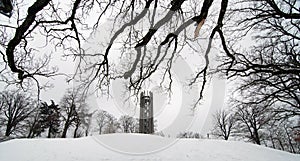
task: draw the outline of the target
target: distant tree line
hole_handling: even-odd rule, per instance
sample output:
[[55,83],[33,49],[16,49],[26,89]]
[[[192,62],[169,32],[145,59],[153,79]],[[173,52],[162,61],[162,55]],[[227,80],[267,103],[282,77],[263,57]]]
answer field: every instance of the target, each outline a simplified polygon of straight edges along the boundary
[[86,102],[86,97],[82,95],[78,89],[68,89],[58,104],[51,99],[50,103],[43,101],[37,101],[29,94],[20,90],[7,90],[0,92],[0,141],[3,141],[14,138],[33,138],[38,137],[57,138],[74,137],[74,138],[91,135],[93,133],[102,134],[106,134],[119,132],[128,133],[137,133],[139,129],[138,119],[128,115],[123,115],[118,119],[113,115],[103,110],[99,109],[91,112]]
[[199,139],[203,139],[204,137],[203,136],[196,132],[190,131],[186,131],[184,132],[180,132],[177,136],[177,138],[190,138]]
[[280,114],[275,110],[267,106],[255,106],[252,104],[247,106],[244,104],[236,104],[233,109],[223,110],[217,111],[214,116],[214,123],[215,125],[211,131],[212,135],[217,138],[221,138],[225,140],[233,139],[234,140],[242,140],[252,142],[259,145],[264,145],[276,149],[287,151],[294,153],[300,153],[300,119],[298,116],[292,117],[288,117],[282,118]]
[[[95,134],[124,133],[139,133],[139,120],[129,115],[124,115],[118,118],[106,111],[99,109],[91,112],[86,102],[86,97],[80,93],[80,89],[67,89],[59,104],[51,100],[50,103],[43,101],[37,101],[33,99],[31,95],[20,90],[7,90],[0,92],[0,141],[4,141],[13,138],[33,138],[37,137],[50,138],[80,137]],[[300,119],[296,116],[292,117],[288,115],[283,118],[281,113],[267,105],[263,106],[260,104],[256,105],[252,104],[246,105],[233,100],[231,109],[225,110],[221,110],[215,113],[214,117],[215,125],[210,134],[210,138],[221,138],[227,141],[231,139],[249,141],[261,145],[294,153],[300,153],[299,133],[300,125]],[[205,138],[198,133],[190,131],[183,131],[176,136],[179,138],[196,138],[198,139]],[[165,137],[165,134],[161,131],[154,134]]]

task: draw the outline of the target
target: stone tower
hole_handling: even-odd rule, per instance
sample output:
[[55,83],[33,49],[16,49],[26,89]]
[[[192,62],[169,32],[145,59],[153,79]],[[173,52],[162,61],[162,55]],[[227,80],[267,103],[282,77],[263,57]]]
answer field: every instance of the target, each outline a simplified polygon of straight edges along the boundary
[[139,128],[139,132],[142,133],[149,134],[154,133],[153,113],[153,93],[149,91],[142,91],[140,95],[140,111]]

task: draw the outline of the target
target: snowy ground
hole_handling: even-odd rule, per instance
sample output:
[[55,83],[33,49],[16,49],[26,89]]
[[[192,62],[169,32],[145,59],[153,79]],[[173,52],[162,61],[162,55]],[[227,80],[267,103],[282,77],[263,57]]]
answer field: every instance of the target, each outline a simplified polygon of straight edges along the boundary
[[72,139],[17,139],[0,143],[0,161],[111,161],[169,161],[247,161],[300,161],[300,155],[293,154],[256,145],[248,143],[230,141],[214,140],[192,139],[181,139],[179,140],[150,135],[134,134],[111,134],[109,135],[93,136],[84,138]]

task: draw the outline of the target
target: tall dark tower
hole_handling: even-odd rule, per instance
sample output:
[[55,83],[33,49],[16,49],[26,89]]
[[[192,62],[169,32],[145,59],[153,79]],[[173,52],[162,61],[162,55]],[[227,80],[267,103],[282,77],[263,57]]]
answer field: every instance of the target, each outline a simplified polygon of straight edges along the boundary
[[139,128],[139,132],[142,133],[149,134],[154,133],[153,113],[153,93],[149,91],[142,91],[140,95],[140,111]]

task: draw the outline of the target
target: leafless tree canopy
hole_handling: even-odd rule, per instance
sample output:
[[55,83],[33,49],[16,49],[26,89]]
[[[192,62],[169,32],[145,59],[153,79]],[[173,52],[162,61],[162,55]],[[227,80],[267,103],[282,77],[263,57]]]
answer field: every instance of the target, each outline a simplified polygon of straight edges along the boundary
[[[145,81],[150,79],[154,73],[162,71],[161,81],[165,83],[167,88],[171,89],[173,78],[171,70],[174,62],[178,56],[186,56],[181,50],[186,46],[194,49],[190,42],[198,41],[203,38],[207,38],[207,44],[202,52],[196,50],[205,60],[204,64],[199,64],[198,70],[188,84],[200,83],[201,88],[199,96],[201,100],[210,69],[210,61],[209,56],[212,46],[220,46],[220,64],[217,71],[221,71],[229,78],[241,78],[240,91],[247,91],[257,98],[257,102],[266,101],[276,104],[283,104],[288,107],[278,109],[278,111],[289,111],[293,114],[299,114],[299,38],[299,24],[300,18],[299,1],[295,0],[236,0],[232,1],[224,0],[174,0],[170,1],[148,0],[144,1],[136,0],[105,0],[101,1],[95,0],[76,0],[68,2],[61,2],[57,0],[36,0],[28,7],[24,7],[23,2],[17,0],[14,5],[15,9],[11,18],[15,23],[1,26],[1,47],[2,61],[1,80],[9,83],[16,82],[23,84],[25,80],[34,80],[38,83],[38,76],[51,77],[60,74],[57,69],[50,66],[51,55],[57,55],[74,58],[78,62],[75,74],[71,79],[76,79],[83,83],[85,87],[89,87],[92,82],[96,82],[99,89],[103,90],[108,88],[112,79],[126,79],[128,88],[138,93]],[[90,52],[82,46],[90,35],[101,29],[101,22],[108,17],[113,21],[112,29],[106,43],[98,45],[103,49],[96,52]],[[111,58],[115,47],[121,53],[120,59],[126,62],[120,70]],[[45,46],[53,46],[48,54],[32,44],[38,38],[44,41]],[[254,45],[244,47],[240,44],[244,38],[251,36]],[[56,54],[55,51],[62,51]]]
[[[78,0],[70,2],[67,4],[56,1],[47,0],[45,1],[36,1],[27,8],[22,8],[22,2],[16,1],[13,19],[17,22],[16,25],[0,25],[6,31],[2,32],[1,51],[3,58],[4,69],[1,74],[5,74],[8,69],[17,74],[17,79],[12,79],[21,83],[27,79],[32,79],[37,81],[37,77],[42,76],[50,77],[59,74],[56,68],[49,67],[51,56],[46,54],[44,57],[40,57],[41,50],[32,45],[34,38],[40,36],[44,39],[46,45],[53,45],[55,50],[63,50],[62,56],[72,56],[80,62],[78,66],[82,65],[84,58],[93,56],[97,58],[97,63],[89,64],[85,64],[91,71],[88,79],[82,81],[88,85],[91,81],[98,81],[98,85],[102,89],[110,83],[111,79],[122,78],[128,79],[130,89],[139,90],[145,80],[149,79],[154,72],[163,69],[164,71],[163,81],[166,77],[170,78],[168,82],[170,87],[172,83],[171,69],[172,63],[179,54],[182,47],[194,37],[198,37],[200,30],[206,19],[213,0],[206,0],[202,2],[195,1],[175,0],[166,2],[155,0],[142,1],[136,0],[129,1],[121,0],[92,1]],[[88,53],[83,49],[82,45],[90,33],[95,32],[100,25],[101,20],[106,16],[113,17],[115,23],[120,25],[114,25],[117,29],[111,33],[110,41],[104,46],[104,50],[99,53]],[[118,41],[123,41],[122,53],[134,49],[133,53],[130,56],[132,61],[123,72],[115,72],[110,59],[111,49]],[[218,21],[211,33],[209,47],[205,53],[206,63],[205,67],[197,73],[191,83],[195,83],[199,77],[203,77],[203,88],[206,81],[206,76],[209,62],[208,57],[212,39],[217,31],[221,35],[222,21],[224,17],[228,2],[224,0],[221,4]],[[141,30],[137,27],[143,21],[148,21],[149,25]],[[76,74],[84,73],[86,69],[78,68]],[[129,37],[124,40],[120,39],[121,34]],[[192,31],[193,34],[188,35],[186,31]],[[4,81],[12,80],[6,76]],[[203,90],[201,90],[200,97],[202,97]],[[21,11],[26,12],[22,14]],[[194,23],[196,27],[192,26]]]
[[222,110],[215,112],[214,119],[215,125],[213,131],[212,129],[212,134],[218,136],[216,137],[221,137],[225,140],[228,140],[230,136],[231,135],[232,135],[234,128],[235,130],[236,121],[235,116],[234,118],[233,114],[229,113],[229,111]]
[[86,103],[85,100],[86,98],[82,96],[79,89],[68,89],[61,101],[61,107],[60,105],[63,121],[63,127],[62,136],[64,139],[67,135],[68,128],[75,127],[74,134],[74,136],[75,138],[79,129],[79,126],[83,123],[86,116],[89,115],[87,108],[88,108]]
[[31,117],[31,113],[33,112],[35,108],[35,104],[34,103],[30,98],[29,96],[24,93],[14,90],[16,91],[5,91],[0,93],[0,113],[1,131],[5,133],[0,134],[6,137],[9,137],[13,135],[15,137],[24,134],[26,129],[26,121]]
[[233,9],[233,12],[237,12],[242,15],[237,17],[238,27],[231,28],[241,35],[234,37],[239,40],[245,35],[251,35],[254,41],[253,45],[245,49],[231,43],[226,44],[228,45],[235,58],[233,62],[230,58],[227,62],[226,57],[222,60],[223,64],[219,67],[230,77],[239,77],[241,81],[237,89],[243,97],[243,102],[249,104],[249,103],[256,104],[266,103],[270,106],[277,107],[277,112],[286,112],[290,115],[299,115],[299,91],[300,84],[299,79],[300,74],[299,53],[299,25],[300,21],[299,6],[298,2],[293,0],[285,1],[264,0],[259,2],[251,1],[241,1],[239,8]]

